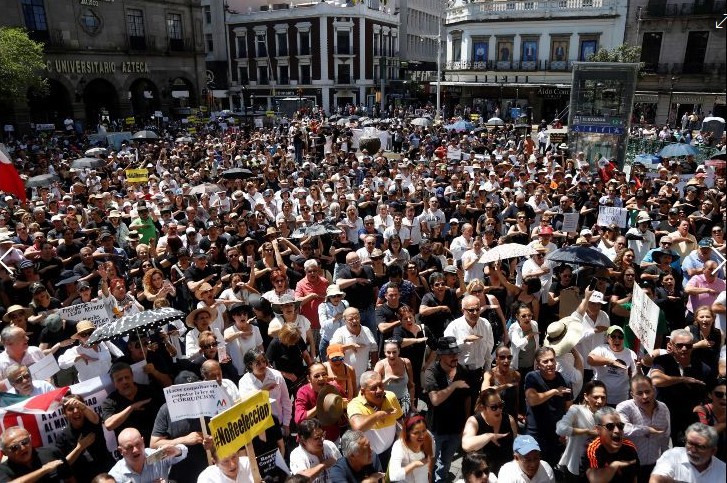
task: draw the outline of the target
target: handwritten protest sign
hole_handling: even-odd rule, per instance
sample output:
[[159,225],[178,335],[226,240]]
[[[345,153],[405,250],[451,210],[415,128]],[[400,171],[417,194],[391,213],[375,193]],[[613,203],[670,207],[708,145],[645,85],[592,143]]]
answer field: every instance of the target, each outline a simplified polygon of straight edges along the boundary
[[239,402],[235,405],[211,419],[209,425],[214,444],[219,458],[224,459],[237,452],[239,448],[251,442],[254,437],[273,426],[272,412],[267,391],[259,391],[248,398]]
[[629,325],[634,334],[641,342],[642,347],[649,352],[654,349],[660,308],[646,295],[646,293],[638,285],[634,284],[633,291],[632,304],[630,314]]
[[163,389],[170,416],[172,422],[184,419],[215,416],[219,412],[220,408],[226,408],[230,407],[231,403],[216,381],[203,381],[194,383],[174,385]]
[[149,172],[145,169],[128,169],[125,171],[127,182],[132,183],[143,183],[148,182],[148,178]]
[[111,319],[105,307],[104,302],[100,300],[101,301],[82,303],[59,309],[58,314],[64,319],[73,321],[88,320],[92,322],[97,327],[107,324]]
[[599,226],[607,226],[614,223],[617,226],[622,228],[626,227],[628,214],[628,210],[626,208],[622,208],[603,206],[599,206],[599,213],[597,222]]
[[563,221],[561,231],[567,233],[578,232],[579,213],[563,213]]

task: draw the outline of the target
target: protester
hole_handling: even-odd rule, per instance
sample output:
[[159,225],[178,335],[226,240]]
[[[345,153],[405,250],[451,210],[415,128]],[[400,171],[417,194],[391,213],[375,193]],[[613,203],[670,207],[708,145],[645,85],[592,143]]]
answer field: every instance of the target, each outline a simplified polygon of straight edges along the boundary
[[541,449],[537,442],[533,437],[525,435],[521,435],[516,437],[513,444],[514,460],[508,462],[500,469],[497,479],[498,483],[502,482],[507,483],[543,483],[556,481],[551,466],[545,461],[541,460]]

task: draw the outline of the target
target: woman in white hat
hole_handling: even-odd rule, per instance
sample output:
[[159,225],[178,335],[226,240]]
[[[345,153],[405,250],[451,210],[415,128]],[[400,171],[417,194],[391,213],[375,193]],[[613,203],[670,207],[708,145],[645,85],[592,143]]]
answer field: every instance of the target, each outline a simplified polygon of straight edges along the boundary
[[192,311],[185,319],[185,323],[191,330],[188,331],[185,337],[185,354],[189,355],[198,353],[200,349],[198,342],[199,335],[203,332],[209,331],[212,323],[216,314],[214,311],[207,307],[201,307]]
[[313,335],[311,322],[308,318],[300,314],[300,309],[301,303],[293,296],[286,294],[280,298],[279,303],[272,303],[273,312],[277,313],[277,318],[283,326],[286,324],[292,324],[299,330],[304,342],[307,346],[312,358],[316,358],[317,350]]
[[112,357],[119,357],[123,356],[123,352],[112,343],[108,341],[92,344],[88,344],[88,340],[95,330],[95,326],[90,320],[81,320],[76,325],[76,333],[70,337],[79,343],[65,351],[58,359],[58,364],[61,369],[69,369],[71,366],[77,369],[79,383],[108,373],[112,363]]
[[326,351],[334,332],[345,324],[343,317],[343,311],[349,306],[348,302],[344,300],[345,294],[335,283],[327,287],[325,302],[318,305],[318,314],[321,327],[320,332],[320,337],[319,354],[322,362],[326,360]]

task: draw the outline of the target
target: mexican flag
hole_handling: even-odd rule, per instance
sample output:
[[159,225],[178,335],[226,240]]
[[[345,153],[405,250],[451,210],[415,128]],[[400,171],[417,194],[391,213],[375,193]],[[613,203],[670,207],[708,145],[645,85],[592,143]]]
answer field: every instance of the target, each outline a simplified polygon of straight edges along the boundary
[[62,387],[41,395],[30,397],[14,394],[4,392],[0,392],[0,415],[9,412],[24,414],[45,414],[55,412],[58,408],[63,398],[69,391],[70,387]]
[[13,195],[19,199],[22,203],[26,201],[26,193],[24,184],[8,155],[4,152],[3,145],[0,145],[0,191]]

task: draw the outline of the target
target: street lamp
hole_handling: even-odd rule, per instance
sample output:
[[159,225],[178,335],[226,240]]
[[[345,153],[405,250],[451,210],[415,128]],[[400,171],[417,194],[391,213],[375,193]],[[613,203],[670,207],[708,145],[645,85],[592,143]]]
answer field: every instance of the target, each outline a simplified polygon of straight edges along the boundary
[[[666,124],[670,127],[672,127],[671,123],[672,103],[673,93],[675,84],[679,81],[679,77],[675,76],[671,76],[670,92],[669,101],[667,113]],[[676,115],[679,113],[675,113],[675,117],[674,119],[676,124]]]

